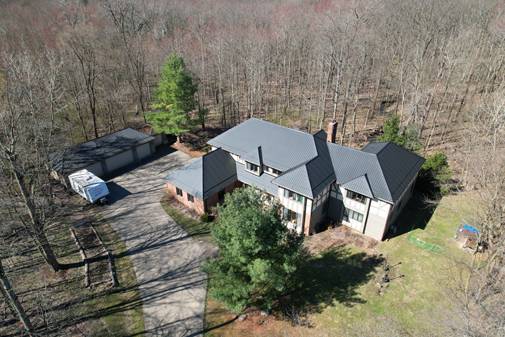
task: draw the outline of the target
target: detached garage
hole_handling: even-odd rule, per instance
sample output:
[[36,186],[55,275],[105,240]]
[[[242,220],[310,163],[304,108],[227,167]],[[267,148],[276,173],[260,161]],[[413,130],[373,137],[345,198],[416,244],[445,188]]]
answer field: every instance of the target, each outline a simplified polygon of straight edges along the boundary
[[155,138],[130,128],[127,128],[66,149],[60,152],[52,154],[51,159],[50,157],[53,170],[53,176],[67,185],[68,177],[71,174],[82,169],[86,169],[99,177],[104,178],[132,164],[136,164],[149,157],[155,152]]

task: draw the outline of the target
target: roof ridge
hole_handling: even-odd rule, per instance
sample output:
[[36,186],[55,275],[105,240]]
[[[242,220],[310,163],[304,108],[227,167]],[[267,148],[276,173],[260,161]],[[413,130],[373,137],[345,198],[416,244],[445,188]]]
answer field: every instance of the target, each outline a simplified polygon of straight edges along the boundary
[[118,130],[108,134],[105,134],[99,137],[86,141],[71,145],[71,147],[74,147],[82,145],[87,143],[96,142],[96,141],[111,135],[121,132],[125,130],[130,129],[137,132],[142,134],[146,136],[147,137],[152,137],[152,136],[145,134],[141,132],[130,127],[125,127],[125,128]]
[[313,134],[300,130],[299,130],[292,128],[266,120],[257,118],[256,117],[252,117],[245,121],[246,122],[252,119],[269,124],[282,128],[287,129],[291,131],[301,133],[305,135],[313,136]]
[[[345,146],[338,144],[330,142],[326,142],[327,144],[332,146],[339,147],[354,151],[355,152],[360,153],[367,154],[375,156],[375,154],[373,153],[368,152],[358,149],[353,148],[348,146]],[[372,143],[369,143],[366,145],[370,144]]]
[[306,166],[307,163],[311,161],[315,158],[317,157],[317,156],[313,158],[307,161],[306,161],[294,166],[286,171],[282,172],[282,174],[274,178],[272,181],[274,181],[279,178],[303,166]]
[[388,147],[393,144],[397,146],[398,147],[404,148],[398,145],[393,142],[388,141],[386,142],[374,142],[377,144],[384,144],[386,145],[382,147],[376,154],[377,155],[382,152],[382,151]]

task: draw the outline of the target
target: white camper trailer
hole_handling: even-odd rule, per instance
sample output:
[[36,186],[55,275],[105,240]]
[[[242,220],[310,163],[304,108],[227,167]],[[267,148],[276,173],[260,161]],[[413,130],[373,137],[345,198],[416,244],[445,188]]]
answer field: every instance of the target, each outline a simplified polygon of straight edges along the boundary
[[83,169],[72,174],[68,176],[72,189],[80,195],[91,203],[94,203],[98,201],[103,201],[109,193],[106,183],[101,179],[92,173],[85,169]]

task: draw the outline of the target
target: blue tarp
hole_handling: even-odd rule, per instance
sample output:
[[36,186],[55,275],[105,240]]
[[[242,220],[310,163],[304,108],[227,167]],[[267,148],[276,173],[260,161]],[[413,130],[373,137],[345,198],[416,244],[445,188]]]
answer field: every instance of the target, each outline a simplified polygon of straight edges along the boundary
[[465,223],[462,227],[462,229],[473,233],[478,234],[480,233],[478,229],[470,225],[466,224]]

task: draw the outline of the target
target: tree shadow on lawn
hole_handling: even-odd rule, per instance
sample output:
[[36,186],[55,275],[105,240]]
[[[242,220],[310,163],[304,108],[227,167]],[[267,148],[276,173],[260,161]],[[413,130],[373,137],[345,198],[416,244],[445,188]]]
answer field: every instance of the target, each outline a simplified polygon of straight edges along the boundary
[[361,304],[366,302],[358,292],[358,288],[369,281],[375,273],[376,269],[383,261],[382,256],[372,255],[368,255],[363,252],[356,252],[342,245],[326,251],[319,255],[310,258],[300,271],[300,286],[297,291],[279,301],[282,311],[295,309],[301,314],[318,313],[328,306],[333,305],[338,302],[346,306],[352,306],[356,304]]

